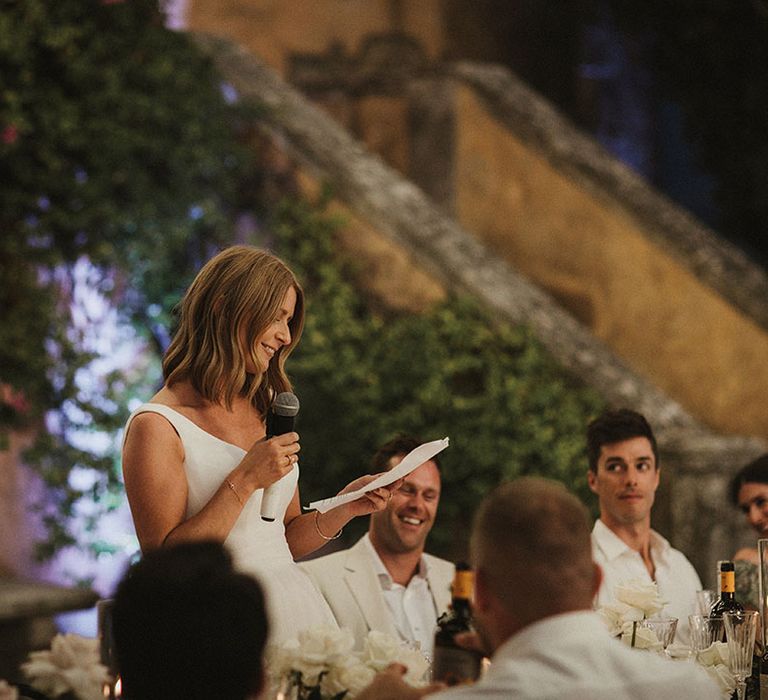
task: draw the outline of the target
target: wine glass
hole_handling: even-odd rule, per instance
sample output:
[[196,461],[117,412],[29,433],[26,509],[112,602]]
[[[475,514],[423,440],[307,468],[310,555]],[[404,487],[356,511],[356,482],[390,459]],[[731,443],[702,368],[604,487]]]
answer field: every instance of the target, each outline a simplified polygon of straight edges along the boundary
[[674,638],[678,621],[678,618],[650,618],[642,620],[640,624],[653,632],[662,646],[664,655],[668,655],[667,648],[672,642]]
[[752,661],[759,616],[757,611],[740,611],[723,614],[728,648],[729,666],[737,682],[738,700],[744,700],[746,688],[746,679],[751,672]]
[[696,591],[698,614],[702,616],[708,616],[712,606],[718,598],[717,594],[714,590],[708,589]]
[[707,615],[694,614],[688,616],[689,624],[691,644],[691,649],[694,659],[698,661],[700,653],[711,647],[714,643],[723,639],[724,624],[722,616],[711,617]]

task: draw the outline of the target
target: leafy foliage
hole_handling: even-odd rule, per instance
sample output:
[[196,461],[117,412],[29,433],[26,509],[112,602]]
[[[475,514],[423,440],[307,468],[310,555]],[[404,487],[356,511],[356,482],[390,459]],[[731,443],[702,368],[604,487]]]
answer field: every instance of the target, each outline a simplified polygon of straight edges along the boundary
[[[240,105],[186,36],[166,30],[154,0],[58,0],[0,0],[0,176],[4,184],[0,192],[0,433],[26,424],[40,427],[38,442],[26,457],[49,486],[50,496],[41,513],[50,535],[40,548],[45,557],[72,543],[108,552],[110,545],[94,539],[101,509],[113,507],[123,499],[115,441],[95,447],[82,440],[83,435],[115,435],[126,417],[129,398],[150,395],[172,319],[171,309],[198,268],[217,248],[240,239],[265,245],[257,221],[271,212],[270,241],[297,272],[308,290],[309,309],[304,338],[289,366],[303,404],[301,419],[304,503],[335,491],[367,469],[365,463],[378,445],[401,430],[432,439],[448,435],[453,443],[444,456],[444,496],[433,544],[448,557],[462,555],[468,516],[481,496],[502,479],[536,472],[563,480],[585,495],[582,427],[601,402],[553,364],[528,330],[497,323],[472,299],[454,298],[423,316],[383,315],[352,282],[355,269],[337,253],[333,232],[340,223],[321,213],[322,205],[291,201],[275,207],[261,179],[269,167],[239,143],[256,113]],[[127,368],[103,373],[88,386],[81,380],[104,356],[119,350],[120,338],[107,350],[74,304],[81,261],[89,260],[90,282],[147,341]],[[245,213],[257,224],[246,234],[235,224]],[[85,515],[84,532],[72,530],[72,519]]]
[[[588,501],[583,432],[588,419],[603,406],[598,397],[565,374],[549,357],[527,328],[498,323],[471,298],[454,297],[424,315],[401,315],[385,319],[371,312],[366,300],[350,281],[356,277],[350,263],[333,252],[333,222],[304,204],[284,204],[277,213],[275,228],[283,257],[293,266],[307,287],[308,307],[304,336],[288,366],[303,405],[298,428],[302,438],[302,503],[327,496],[367,470],[366,462],[380,444],[401,432],[414,434],[426,441],[449,436],[452,444],[442,455],[443,492],[437,524],[431,536],[432,548],[454,558],[463,556],[470,515],[481,498],[500,481],[527,474],[538,474],[561,480]],[[358,522],[349,535],[358,533],[364,524]]]
[[210,62],[183,35],[167,30],[156,0],[58,0],[3,0],[0,4],[0,230],[0,437],[7,446],[7,430],[28,425],[42,427],[40,440],[29,456],[51,489],[58,507],[45,516],[52,534],[48,552],[72,541],[65,522],[85,490],[73,486],[67,474],[81,467],[102,475],[92,492],[119,489],[115,464],[103,451],[73,446],[72,433],[114,428],[125,419],[125,377],[107,376],[97,395],[89,395],[78,382],[79,371],[93,366],[99,355],[72,305],[78,261],[89,260],[98,276],[95,286],[159,346],[162,342],[151,335],[160,308],[147,301],[177,298],[187,281],[218,244],[232,239],[232,213],[240,194],[241,172],[250,165],[250,153],[239,145],[236,134],[243,115],[240,106],[229,104]]

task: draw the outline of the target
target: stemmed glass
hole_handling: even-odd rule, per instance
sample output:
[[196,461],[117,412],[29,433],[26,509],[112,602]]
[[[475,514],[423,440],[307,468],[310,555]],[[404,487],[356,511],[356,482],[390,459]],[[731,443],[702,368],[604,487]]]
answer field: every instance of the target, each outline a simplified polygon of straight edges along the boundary
[[674,638],[678,621],[678,618],[650,618],[642,620],[640,624],[653,632],[662,646],[664,655],[668,655],[667,648],[672,642]]
[[704,616],[708,616],[712,606],[718,598],[718,594],[714,591],[710,589],[696,591],[697,601],[697,606],[698,614]]
[[724,624],[722,616],[711,617],[707,615],[696,615],[689,615],[689,624],[691,643],[691,649],[694,660],[699,660],[700,653],[711,647],[714,642],[722,641],[723,637]]
[[759,616],[757,611],[728,612],[723,615],[725,627],[730,669],[737,681],[738,700],[744,700],[746,688],[746,678],[751,674],[752,661]]

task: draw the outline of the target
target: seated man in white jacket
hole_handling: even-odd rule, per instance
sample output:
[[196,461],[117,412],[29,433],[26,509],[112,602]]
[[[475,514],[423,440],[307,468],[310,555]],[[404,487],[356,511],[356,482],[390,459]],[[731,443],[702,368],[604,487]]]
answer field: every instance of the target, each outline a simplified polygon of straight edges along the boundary
[[[400,490],[393,494],[387,508],[372,515],[368,533],[349,549],[304,562],[300,565],[312,578],[328,602],[340,626],[352,629],[357,644],[359,648],[370,630],[377,630],[415,644],[431,659],[436,618],[446,610],[451,600],[450,587],[454,570],[452,563],[424,553],[425,542],[436,516],[440,495],[439,463],[436,457],[418,467],[407,476]],[[380,448],[372,460],[373,472],[385,471],[394,467],[413,449],[421,444],[416,438],[404,436],[394,439]]]

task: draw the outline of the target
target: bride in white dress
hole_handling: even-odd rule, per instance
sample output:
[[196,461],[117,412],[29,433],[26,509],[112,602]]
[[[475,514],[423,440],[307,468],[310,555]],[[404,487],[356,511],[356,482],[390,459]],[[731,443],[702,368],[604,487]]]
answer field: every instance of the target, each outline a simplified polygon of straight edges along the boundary
[[[335,624],[331,611],[320,594],[294,561],[331,540],[351,518],[382,509],[399,483],[367,493],[364,497],[324,513],[301,514],[298,486],[299,436],[294,432],[265,439],[265,416],[274,396],[291,388],[284,370],[285,359],[298,342],[303,324],[304,295],[292,272],[278,258],[250,246],[233,246],[218,254],[203,267],[187,291],[180,306],[179,326],[163,360],[164,387],[130,416],[124,436],[122,465],[126,492],[142,552],[186,540],[212,539],[226,543],[239,569],[255,574],[265,588],[274,642],[293,637],[303,628],[316,624]],[[280,479],[287,479],[275,522],[263,521],[260,514],[263,490]],[[342,492],[358,489],[376,476],[367,474],[348,485]]]

